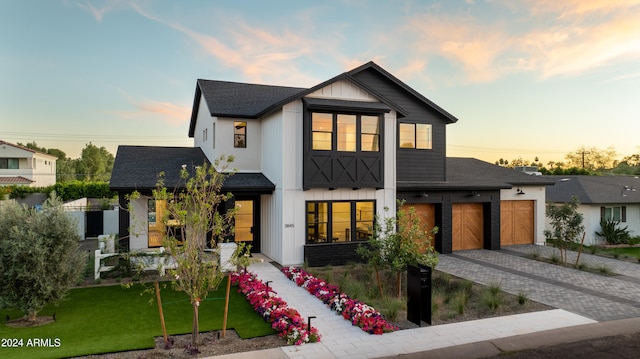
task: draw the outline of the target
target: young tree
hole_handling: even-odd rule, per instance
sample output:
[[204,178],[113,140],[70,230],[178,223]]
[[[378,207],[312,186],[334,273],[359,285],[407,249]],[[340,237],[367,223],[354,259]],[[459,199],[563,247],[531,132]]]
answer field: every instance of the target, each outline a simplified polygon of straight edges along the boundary
[[[416,214],[414,207],[403,208],[404,202],[398,200],[396,217],[388,217],[382,222],[378,217],[374,223],[373,234],[366,246],[359,246],[358,253],[374,267],[380,293],[383,297],[383,292],[379,274],[379,269],[390,268],[396,275],[396,295],[401,298],[401,277],[409,265],[423,265],[435,268],[438,262],[438,255],[432,245],[433,237],[438,231],[437,227],[430,229],[425,227],[420,219]],[[385,207],[385,211],[390,210]]]
[[562,262],[566,265],[566,250],[571,248],[579,239],[581,234],[584,232],[583,217],[577,210],[580,204],[578,198],[574,196],[570,202],[559,205],[552,202],[548,203],[546,209],[546,216],[550,219],[553,232],[545,231],[546,238],[554,240],[554,246],[560,250]]
[[[217,259],[217,244],[232,235],[234,230],[233,220],[236,211],[232,208],[221,212],[223,204],[233,198],[231,194],[221,192],[224,179],[232,173],[224,173],[234,158],[222,156],[214,161],[213,165],[204,164],[195,168],[192,176],[184,165],[180,172],[181,178],[185,181],[184,187],[168,191],[161,179],[158,187],[153,194],[156,201],[165,201],[166,207],[165,223],[171,221],[176,224],[183,238],[179,239],[172,235],[165,238],[163,245],[178,267],[168,271],[174,279],[172,283],[175,289],[185,292],[190,298],[193,311],[192,345],[197,346],[199,331],[199,308],[201,301],[207,297],[209,291],[216,289],[224,278],[224,274],[219,267]],[[207,243],[214,253],[206,251]]]
[[28,320],[35,321],[37,314],[45,305],[58,302],[65,297],[71,286],[76,284],[84,271],[87,256],[80,251],[78,243],[77,224],[66,214],[61,206],[61,201],[53,194],[44,204],[42,210],[38,211],[13,203],[0,205],[0,308],[14,307],[24,312]]

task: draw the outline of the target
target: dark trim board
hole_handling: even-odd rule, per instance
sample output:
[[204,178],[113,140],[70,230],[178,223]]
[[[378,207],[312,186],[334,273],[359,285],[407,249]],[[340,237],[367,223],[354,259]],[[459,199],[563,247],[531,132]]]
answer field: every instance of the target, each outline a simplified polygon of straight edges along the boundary
[[356,251],[359,245],[366,245],[368,242],[346,242],[344,243],[334,243],[308,244],[304,246],[304,260],[307,265],[311,267],[320,267],[328,265],[338,266],[350,263],[360,263],[364,261]]

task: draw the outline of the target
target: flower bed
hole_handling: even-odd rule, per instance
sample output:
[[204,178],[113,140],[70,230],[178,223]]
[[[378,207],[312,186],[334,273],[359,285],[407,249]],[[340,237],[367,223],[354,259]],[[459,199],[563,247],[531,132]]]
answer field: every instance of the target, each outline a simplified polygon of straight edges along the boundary
[[265,321],[272,323],[272,328],[279,332],[280,337],[285,338],[288,344],[301,345],[307,343],[320,341],[320,335],[316,328],[312,327],[309,331],[304,319],[297,310],[288,306],[287,303],[252,273],[244,271],[234,273],[231,277],[231,283],[239,286],[239,292],[243,293],[257,313],[261,315]]
[[285,267],[281,270],[287,277],[325,303],[331,309],[342,315],[345,319],[350,320],[352,324],[358,326],[363,330],[371,334],[381,334],[398,330],[398,327],[391,324],[386,321],[381,314],[372,307],[355,299],[350,298],[345,294],[340,292],[338,287],[314,276],[301,269],[293,267]]

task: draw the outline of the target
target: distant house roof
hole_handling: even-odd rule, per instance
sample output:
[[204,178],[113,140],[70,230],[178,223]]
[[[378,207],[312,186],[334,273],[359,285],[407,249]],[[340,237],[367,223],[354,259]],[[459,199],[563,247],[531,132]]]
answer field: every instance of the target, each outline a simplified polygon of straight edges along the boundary
[[34,181],[29,179],[22,176],[0,176],[0,185],[28,185],[34,182]]
[[443,116],[448,123],[457,122],[457,118],[431,101],[373,62],[369,62],[361,66],[330,79],[310,88],[289,87],[198,79],[196,89],[189,131],[189,138],[194,136],[197,115],[200,103],[201,95],[205,99],[211,116],[238,118],[257,119],[277,110],[288,103],[301,98],[333,83],[342,80],[350,81],[360,87],[366,88],[371,94],[388,107],[397,111],[400,117],[406,116],[408,112],[396,104],[390,99],[378,93],[356,78],[357,74],[363,71],[375,71],[400,88],[435,110]]
[[15,144],[2,140],[0,140],[0,146],[5,145],[11,146],[22,150],[41,155],[57,159],[57,157],[43,152],[34,150],[27,147]]
[[640,203],[640,178],[632,176],[542,176],[555,182],[554,186],[547,187],[546,192],[546,197],[547,201],[562,203],[571,201],[572,197],[576,196],[581,203],[586,204],[613,204]]
[[508,189],[516,186],[544,186],[553,185],[554,181],[538,176],[533,176],[507,168],[472,158],[468,158],[446,157],[446,181],[434,182],[425,182],[421,181],[411,182],[398,182],[398,190],[491,190]]
[[[180,177],[180,172],[184,164],[188,170],[205,163],[210,164],[206,157],[200,148],[180,147],[132,146],[119,146],[117,151],[110,182],[110,188],[115,191],[126,192],[137,190],[143,192],[147,192],[156,188],[159,173],[164,172],[164,183],[167,188],[181,188],[185,183]],[[271,193],[276,186],[261,173],[236,173],[225,180],[223,191],[261,193]]]

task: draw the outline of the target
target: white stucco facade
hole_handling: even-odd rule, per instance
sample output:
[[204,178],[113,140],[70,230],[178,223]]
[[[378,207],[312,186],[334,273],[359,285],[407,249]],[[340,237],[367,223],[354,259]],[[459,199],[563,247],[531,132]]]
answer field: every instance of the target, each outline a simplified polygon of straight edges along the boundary
[[[8,143],[0,140],[0,159],[12,162],[7,168],[0,168],[0,177],[23,177],[31,181],[29,187],[44,187],[52,185],[56,183],[56,157],[51,155],[39,152],[20,146]],[[15,166],[17,160],[17,168],[11,168]]]

